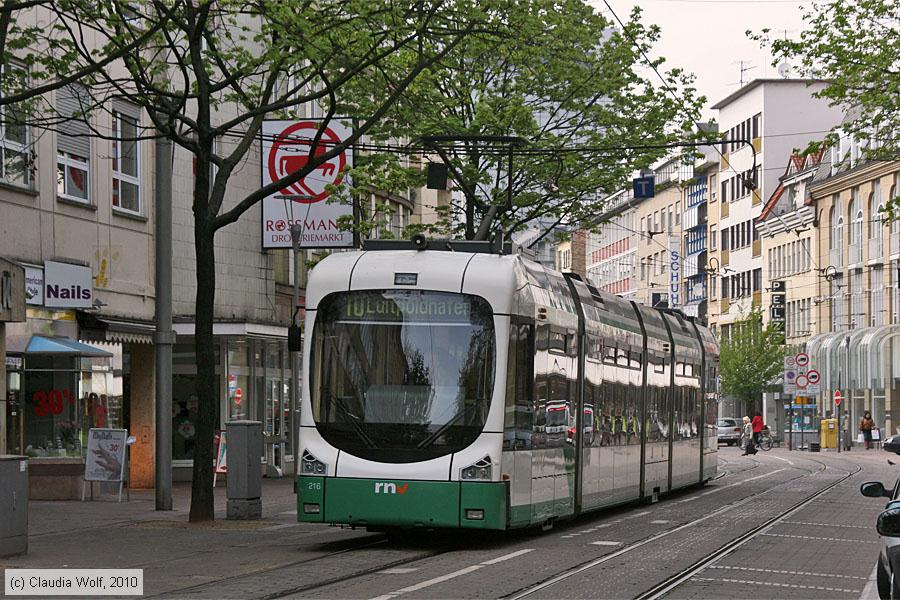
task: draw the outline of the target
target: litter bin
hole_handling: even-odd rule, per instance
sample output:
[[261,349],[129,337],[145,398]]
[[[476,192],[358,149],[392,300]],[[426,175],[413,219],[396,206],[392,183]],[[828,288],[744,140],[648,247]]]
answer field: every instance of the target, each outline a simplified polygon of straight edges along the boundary
[[28,462],[27,457],[22,456],[0,455],[0,490],[0,558],[27,553],[28,517]]
[[838,436],[837,419],[829,418],[831,419],[824,419],[820,421],[820,438],[821,448],[838,448]]
[[810,442],[809,445],[809,452],[819,452],[820,450],[820,443],[814,442]]

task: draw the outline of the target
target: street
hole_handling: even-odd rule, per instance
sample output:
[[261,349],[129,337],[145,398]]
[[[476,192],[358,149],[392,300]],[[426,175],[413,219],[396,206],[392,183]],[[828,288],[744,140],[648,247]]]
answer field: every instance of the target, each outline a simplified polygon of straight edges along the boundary
[[[394,536],[351,529],[297,523],[290,480],[266,480],[262,522],[219,520],[209,525],[187,524],[187,487],[176,486],[176,507],[172,513],[153,511],[152,496],[136,491],[130,503],[115,504],[108,497],[92,502],[31,502],[29,554],[0,562],[4,568],[143,568],[145,596],[180,598],[646,598],[664,595],[674,598],[860,598],[875,565],[880,542],[873,524],[883,502],[859,495],[859,484],[873,479],[892,484],[897,474],[883,451],[808,454],[778,449],[744,458],[738,449],[719,448],[719,477],[703,488],[675,494],[652,505],[634,505],[584,516],[544,532],[537,529],[501,534],[475,534],[471,532],[414,532]],[[217,508],[224,508],[224,494],[217,496]]]

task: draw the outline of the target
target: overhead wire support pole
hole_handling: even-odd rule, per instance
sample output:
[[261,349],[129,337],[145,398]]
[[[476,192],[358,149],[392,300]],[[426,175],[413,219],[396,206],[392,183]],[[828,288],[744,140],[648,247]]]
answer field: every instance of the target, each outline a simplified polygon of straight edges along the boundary
[[291,370],[290,401],[290,438],[294,469],[293,485],[294,493],[298,493],[297,482],[300,471],[299,466],[298,432],[299,424],[300,398],[299,390],[300,372],[300,349],[290,347],[298,341],[293,338],[299,338],[297,318],[299,310],[300,246],[302,239],[303,227],[308,216],[311,204],[307,204],[307,214],[302,223],[298,223],[293,214],[293,201],[298,200],[309,200],[311,196],[293,195],[278,195],[274,198],[290,202],[291,209],[289,214],[285,211],[290,220],[289,229],[292,243],[293,257],[293,280],[292,303],[289,333],[289,350]]

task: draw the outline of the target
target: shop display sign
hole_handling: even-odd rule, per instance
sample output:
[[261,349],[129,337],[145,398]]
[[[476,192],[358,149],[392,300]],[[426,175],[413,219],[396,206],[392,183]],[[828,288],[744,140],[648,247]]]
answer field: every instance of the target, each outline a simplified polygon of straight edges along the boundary
[[25,266],[25,300],[28,305],[44,306],[44,273],[43,268],[39,267]]
[[93,282],[92,271],[90,267],[52,261],[46,261],[44,272],[44,298],[45,306],[52,308],[86,308],[92,306],[93,296]]
[[85,468],[84,481],[92,481],[121,482],[124,476],[126,443],[128,435],[126,429],[111,429],[91,428],[88,434],[88,443],[85,461]]

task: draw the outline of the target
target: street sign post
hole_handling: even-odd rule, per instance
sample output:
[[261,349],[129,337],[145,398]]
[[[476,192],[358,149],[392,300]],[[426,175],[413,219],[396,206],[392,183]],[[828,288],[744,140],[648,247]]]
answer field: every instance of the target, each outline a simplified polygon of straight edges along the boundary
[[835,390],[834,394],[835,416],[837,420],[837,431],[838,437],[837,450],[839,454],[841,451],[841,447],[843,444],[841,424],[840,406],[842,402],[842,395],[840,390]]

